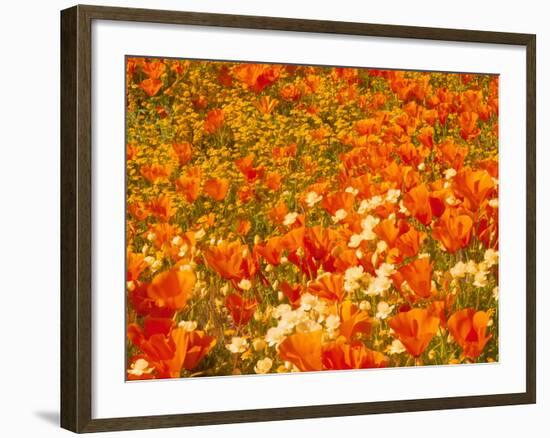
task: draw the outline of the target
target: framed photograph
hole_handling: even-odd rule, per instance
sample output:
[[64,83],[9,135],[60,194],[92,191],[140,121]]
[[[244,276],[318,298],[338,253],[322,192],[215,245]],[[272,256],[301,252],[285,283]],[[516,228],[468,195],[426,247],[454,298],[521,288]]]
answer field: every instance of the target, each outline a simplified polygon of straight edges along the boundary
[[312,20],[86,6],[76,6],[61,12],[61,306],[61,426],[75,433],[536,403],[535,264],[535,35]]

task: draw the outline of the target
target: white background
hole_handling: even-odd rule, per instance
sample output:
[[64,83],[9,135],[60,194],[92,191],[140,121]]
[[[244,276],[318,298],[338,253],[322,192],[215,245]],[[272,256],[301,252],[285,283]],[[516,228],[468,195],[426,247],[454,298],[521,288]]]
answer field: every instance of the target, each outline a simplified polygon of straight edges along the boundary
[[[294,406],[524,392],[525,387],[525,236],[525,199],[525,49],[520,47],[345,36],[328,36],[286,32],[125,23],[99,21],[92,26],[93,44],[93,176],[93,307],[93,418],[137,416]],[[499,357],[500,363],[470,366],[409,368],[397,370],[375,370],[332,373],[318,373],[231,377],[208,379],[186,379],[125,383],[117,371],[125,368],[124,329],[120,316],[125,312],[124,294],[120,293],[125,281],[124,252],[124,152],[124,81],[123,68],[124,54],[200,57],[210,59],[227,59],[314,64],[358,65],[378,67],[499,73],[499,135],[500,222]]]
[[[2,249],[0,253],[1,292],[0,335],[2,340],[0,371],[3,379],[0,392],[1,412],[0,431],[9,436],[56,436],[69,434],[58,429],[59,301],[59,9],[73,5],[66,1],[28,2],[4,4],[0,29],[2,53],[0,76],[2,102],[0,106],[2,161],[0,174]],[[543,81],[550,73],[545,63],[548,50],[545,44],[550,36],[546,23],[548,12],[543,10],[544,2],[530,1],[507,3],[500,1],[483,2],[462,0],[446,7],[441,2],[393,1],[390,8],[387,2],[325,1],[194,1],[111,1],[105,4],[115,5],[355,21],[480,29],[537,33],[538,95],[538,263],[539,403],[535,406],[506,407],[282,422],[266,424],[252,424],[109,434],[105,436],[177,436],[206,437],[220,434],[272,436],[310,434],[322,437],[363,431],[369,435],[390,435],[460,437],[464,435],[506,437],[535,431],[546,426],[550,402],[546,395],[550,389],[541,370],[548,362],[548,351],[541,348],[550,326],[541,319],[547,304],[543,293],[550,285],[544,274],[543,248],[550,243],[548,231],[542,224],[548,220],[548,181],[544,172],[550,158],[542,146],[547,135],[543,122],[550,95]]]

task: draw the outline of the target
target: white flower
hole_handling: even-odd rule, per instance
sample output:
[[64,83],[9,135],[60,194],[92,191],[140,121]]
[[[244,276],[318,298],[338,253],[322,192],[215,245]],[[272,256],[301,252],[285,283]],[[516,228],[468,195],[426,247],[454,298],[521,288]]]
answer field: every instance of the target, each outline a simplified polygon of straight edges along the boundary
[[300,301],[300,309],[307,311],[311,310],[316,305],[318,301],[318,297],[315,296],[307,292],[301,296]]
[[325,315],[328,311],[328,306],[326,301],[317,299],[312,309],[315,312],[319,315],[319,320],[323,320]]
[[278,327],[282,329],[287,333],[289,332],[298,324],[304,319],[304,313],[297,311],[289,311],[282,315],[281,319],[278,325]]
[[189,264],[184,264],[180,266],[179,270],[185,272],[191,272],[193,271],[193,267]]
[[296,326],[296,330],[297,332],[306,333],[310,333],[321,329],[322,328],[320,324],[313,320],[309,319],[302,321]]
[[488,267],[498,264],[499,260],[499,252],[492,249],[488,249],[485,251],[484,258],[485,262],[487,263]]
[[180,250],[178,254],[178,256],[183,257],[186,255],[189,248],[187,244],[183,244],[180,248]]
[[367,295],[383,295],[385,291],[391,287],[392,283],[387,277],[383,276],[378,276],[371,282],[366,292]]
[[425,169],[425,163],[423,162],[421,163],[417,166],[418,171],[419,170],[420,171],[424,171]]
[[358,190],[350,186],[348,186],[345,190],[346,193],[350,193],[354,195],[355,197],[358,193]]
[[220,292],[225,296],[229,291],[229,287],[231,287],[227,284],[226,284],[220,288]]
[[291,213],[286,214],[284,218],[283,225],[288,226],[294,224],[298,216],[298,213],[296,212],[289,212]]
[[155,233],[151,232],[147,234],[147,240],[151,242],[155,240],[156,236]]
[[181,236],[177,235],[172,240],[172,244],[175,246],[181,246],[183,242],[183,238],[182,240]]
[[245,338],[241,337],[232,337],[231,343],[230,344],[226,344],[226,348],[232,353],[236,354],[239,353],[243,353],[248,347],[248,342]]
[[344,276],[346,280],[351,281],[356,281],[360,280],[363,276],[364,274],[364,270],[363,266],[359,265],[360,266],[355,266],[348,268],[345,272]]
[[487,272],[485,271],[479,271],[475,274],[473,283],[475,287],[481,288],[487,286]]
[[401,194],[401,191],[397,189],[389,189],[386,195],[386,201],[391,203],[395,203],[398,201]]
[[390,355],[399,354],[405,352],[406,350],[403,344],[397,339],[395,339],[390,346],[387,347],[386,350]]
[[386,263],[382,263],[376,271],[377,276],[382,277],[388,277],[391,275],[395,272],[395,268],[393,264]]
[[283,329],[279,327],[272,327],[267,330],[265,337],[265,341],[271,346],[278,345],[283,341],[285,337],[285,333]]
[[344,219],[346,216],[347,218],[347,213],[344,209],[340,209],[336,211],[334,216],[332,218],[333,222],[337,223]]
[[450,179],[454,177],[457,173],[455,169],[453,168],[448,168],[444,173],[446,179]]
[[306,201],[306,203],[310,208],[314,206],[314,205],[322,200],[322,196],[318,194],[314,191],[310,191],[312,192],[307,193],[305,201]]
[[394,305],[390,306],[387,302],[383,301],[380,301],[377,306],[377,310],[376,317],[377,318],[382,320],[387,318],[391,313],[393,310],[395,306]]
[[149,367],[149,363],[144,359],[142,358],[138,358],[132,365],[131,363],[131,368],[127,370],[129,374],[131,374],[137,376],[141,376],[141,375],[150,373],[153,371],[154,367]]
[[445,201],[449,206],[454,206],[458,204],[459,204],[460,201],[455,198],[455,197],[451,195],[446,198]]
[[144,260],[148,265],[152,265],[156,260],[155,258],[151,256],[148,256],[144,258]]
[[371,309],[371,305],[368,301],[364,300],[362,300],[359,304],[359,306],[360,310],[367,311]]
[[384,240],[380,240],[377,244],[376,251],[378,253],[382,253],[387,250],[388,246],[386,242]]
[[247,291],[251,289],[252,285],[251,281],[247,279],[243,279],[238,283],[238,287],[242,290],[243,290]]
[[497,198],[495,198],[488,201],[489,206],[493,208],[498,208],[499,204],[499,202]]
[[383,199],[382,197],[377,195],[373,197],[368,200],[363,200],[360,205],[358,209],[358,213],[360,214],[364,214],[366,212],[374,209],[383,203]]
[[376,238],[376,234],[372,231],[375,226],[379,223],[380,219],[373,216],[369,215],[361,221],[362,232],[361,235],[363,240],[372,240]]
[[466,264],[460,261],[456,263],[454,267],[452,267],[449,271],[454,278],[461,278],[465,276],[466,274]]
[[273,362],[269,357],[266,357],[266,358],[258,360],[254,368],[255,372],[258,374],[264,374],[268,373],[271,369]]
[[285,303],[286,304],[281,304],[276,307],[273,311],[273,315],[276,319],[280,319],[284,315],[292,311],[292,309],[290,305]]
[[359,249],[357,249],[355,253],[355,254],[357,258],[357,259],[361,260],[363,257],[363,252]]
[[359,246],[363,240],[363,239],[362,235],[357,234],[353,234],[350,238],[348,245],[348,247],[352,248],[356,248],[359,247]]
[[474,275],[476,274],[478,270],[478,266],[477,265],[473,260],[469,260],[466,265],[466,271],[468,274],[472,274]]
[[196,232],[195,232],[194,236],[196,240],[201,240],[206,234],[205,230],[201,228]]
[[492,291],[492,295],[495,300],[498,300],[499,298],[499,287],[497,286],[495,286]]
[[178,323],[178,327],[180,327],[184,329],[185,331],[190,332],[194,331],[197,327],[197,322],[195,321],[187,321],[183,320]]
[[327,330],[332,331],[336,330],[340,325],[340,319],[337,315],[331,314],[326,318],[325,323]]
[[367,200],[362,200],[357,210],[359,214],[364,214],[369,206],[369,204]]
[[162,267],[162,261],[160,260],[155,260],[151,266],[151,270],[154,271],[156,271]]
[[265,349],[266,345],[266,344],[265,340],[258,338],[253,341],[252,345],[255,351],[257,352]]

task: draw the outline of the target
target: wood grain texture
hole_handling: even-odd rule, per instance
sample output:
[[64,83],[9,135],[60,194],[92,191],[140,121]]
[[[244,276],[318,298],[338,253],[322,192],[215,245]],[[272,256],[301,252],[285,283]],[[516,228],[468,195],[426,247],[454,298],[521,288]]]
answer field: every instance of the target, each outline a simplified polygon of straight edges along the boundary
[[[505,405],[536,403],[536,396],[536,145],[536,40],[535,35],[494,32],[281,18],[89,6],[76,6],[61,12],[61,426],[75,432],[90,432],[297,419]],[[102,419],[92,419],[92,219],[91,74],[91,22],[100,19],[109,20],[273,30],[464,42],[519,45],[526,47],[527,99],[527,237],[526,241],[527,267],[527,347],[526,392],[510,394],[362,403],[155,416]]]

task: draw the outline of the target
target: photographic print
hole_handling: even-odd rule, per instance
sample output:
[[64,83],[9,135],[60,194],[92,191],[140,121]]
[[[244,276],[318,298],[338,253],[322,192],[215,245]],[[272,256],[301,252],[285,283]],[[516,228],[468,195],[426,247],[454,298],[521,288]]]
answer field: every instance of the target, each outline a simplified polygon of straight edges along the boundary
[[126,341],[126,379],[135,380],[424,366],[498,362],[499,175],[498,144],[499,75],[323,66],[256,63],[128,56],[126,62],[126,291]]

